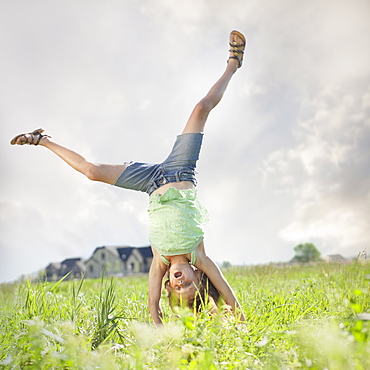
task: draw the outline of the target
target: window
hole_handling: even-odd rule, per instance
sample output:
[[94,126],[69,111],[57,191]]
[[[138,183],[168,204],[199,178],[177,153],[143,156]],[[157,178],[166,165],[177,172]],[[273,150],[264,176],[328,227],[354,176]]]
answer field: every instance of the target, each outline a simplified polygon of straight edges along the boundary
[[103,251],[101,254],[101,259],[104,260],[105,260],[105,254]]

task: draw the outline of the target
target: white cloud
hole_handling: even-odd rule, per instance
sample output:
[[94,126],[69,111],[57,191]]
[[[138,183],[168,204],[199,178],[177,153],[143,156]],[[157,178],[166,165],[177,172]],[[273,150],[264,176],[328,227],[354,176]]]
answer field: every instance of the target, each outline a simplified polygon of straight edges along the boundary
[[[297,142],[295,147],[272,153],[265,163],[265,175],[267,179],[273,174],[281,179],[297,176],[296,165],[300,162],[304,171],[299,173],[300,178],[293,183],[288,188],[295,200],[294,219],[279,233],[283,239],[297,243],[309,240],[318,240],[322,244],[350,252],[354,255],[360,249],[364,249],[370,242],[369,226],[370,221],[369,154],[370,131],[366,124],[368,112],[361,103],[366,97],[366,88],[351,86],[349,90],[333,89],[323,91],[310,101],[306,100],[303,110],[306,120],[301,121],[296,131]],[[287,184],[280,181],[285,188]]]

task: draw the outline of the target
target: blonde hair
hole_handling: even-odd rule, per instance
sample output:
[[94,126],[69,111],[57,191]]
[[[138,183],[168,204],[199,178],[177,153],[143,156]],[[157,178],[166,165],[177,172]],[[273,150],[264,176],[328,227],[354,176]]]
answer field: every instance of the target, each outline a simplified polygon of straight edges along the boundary
[[171,287],[170,280],[165,281],[165,288],[168,292],[168,296],[169,304],[172,310],[176,307],[187,307],[191,310],[193,310],[197,313],[205,309],[207,309],[212,313],[218,312],[218,308],[220,297],[219,293],[205,273],[199,270],[196,270],[200,272],[200,277],[198,283],[194,283],[197,289],[194,298],[187,301],[183,301],[182,298],[177,295],[173,287]]

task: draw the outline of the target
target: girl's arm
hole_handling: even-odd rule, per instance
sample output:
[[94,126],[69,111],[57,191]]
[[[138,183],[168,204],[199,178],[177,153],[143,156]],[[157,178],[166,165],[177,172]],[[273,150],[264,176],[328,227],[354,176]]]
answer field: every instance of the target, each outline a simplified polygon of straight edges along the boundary
[[150,268],[149,275],[149,288],[148,303],[150,312],[153,322],[157,325],[162,324],[162,312],[160,304],[160,300],[162,291],[162,284],[163,278],[166,272],[167,267],[162,261],[157,251],[152,247],[153,255],[153,260]]
[[245,321],[245,319],[241,306],[236,297],[231,287],[228,283],[223,274],[217,265],[213,261],[213,260],[206,255],[205,252],[203,243],[197,247],[197,261],[195,266],[206,274],[215,287],[219,292],[221,296],[227,305],[231,307],[232,311],[237,314],[241,321]]

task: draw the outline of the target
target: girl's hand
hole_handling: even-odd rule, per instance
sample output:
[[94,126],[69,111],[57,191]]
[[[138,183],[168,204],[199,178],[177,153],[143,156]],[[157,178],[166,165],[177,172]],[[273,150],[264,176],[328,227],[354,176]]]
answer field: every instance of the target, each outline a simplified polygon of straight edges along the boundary
[[242,309],[232,289],[225,278],[218,266],[206,255],[203,242],[197,247],[196,254],[197,252],[197,257],[195,266],[206,274],[216,289],[217,289],[227,305],[230,307],[234,314],[238,317],[240,321],[245,321],[245,317],[242,311]]
[[162,262],[158,252],[152,247],[153,255],[153,260],[150,268],[148,281],[149,285],[148,303],[150,312],[153,322],[157,325],[162,325],[162,312],[160,304],[160,300],[162,292],[162,281],[168,267]]

